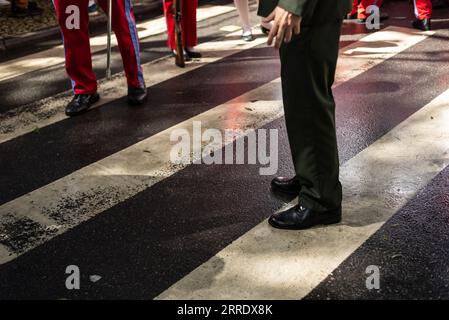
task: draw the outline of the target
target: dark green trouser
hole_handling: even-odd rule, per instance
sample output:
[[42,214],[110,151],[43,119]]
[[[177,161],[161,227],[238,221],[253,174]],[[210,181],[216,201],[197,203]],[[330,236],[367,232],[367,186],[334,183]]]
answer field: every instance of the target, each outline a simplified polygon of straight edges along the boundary
[[339,162],[335,126],[335,104],[331,88],[334,80],[342,21],[338,19],[331,19],[328,23],[303,27],[300,34],[289,43],[283,44],[280,51],[282,84],[285,116],[290,146],[297,178],[301,185],[299,200],[302,206],[319,211],[329,210],[340,206],[342,198],[342,189],[339,180]]

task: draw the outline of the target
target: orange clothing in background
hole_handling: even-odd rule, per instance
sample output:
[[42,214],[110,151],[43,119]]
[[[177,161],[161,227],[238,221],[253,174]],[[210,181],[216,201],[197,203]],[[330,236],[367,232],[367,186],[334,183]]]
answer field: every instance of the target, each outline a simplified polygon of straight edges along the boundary
[[379,7],[379,9],[382,4],[382,0],[353,0],[353,8],[350,14],[353,15],[357,14],[357,18],[360,19],[365,19],[371,14],[366,12],[366,10],[369,6],[374,5],[378,6]]

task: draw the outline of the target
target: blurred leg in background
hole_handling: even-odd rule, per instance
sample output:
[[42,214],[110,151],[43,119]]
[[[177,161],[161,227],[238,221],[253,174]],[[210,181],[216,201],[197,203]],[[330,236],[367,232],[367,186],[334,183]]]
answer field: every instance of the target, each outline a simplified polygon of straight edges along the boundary
[[[368,8],[373,5],[379,7],[379,9],[382,5],[383,1],[381,0],[353,0],[353,4],[352,11],[345,18],[351,20],[356,19],[360,22],[364,23],[368,17],[372,14]],[[385,13],[380,13],[380,20],[384,20],[388,18],[388,15]]]
[[414,0],[414,11],[416,19],[413,21],[412,25],[414,28],[422,30],[427,31],[431,29],[432,4],[431,0]]
[[242,25],[243,32],[242,33],[242,39],[245,41],[251,41],[253,40],[252,29],[251,25],[249,7],[248,0],[234,0],[235,5],[239,13],[240,18]]
[[[193,49],[198,44],[197,33],[197,25],[196,12],[198,5],[198,0],[183,0],[181,3],[181,7],[183,43],[183,47],[185,51],[185,58],[187,62],[193,58],[200,58],[201,54]],[[173,10],[174,0],[164,0],[164,12],[166,19],[168,38],[167,43],[169,48],[174,52],[176,47],[175,38],[175,24]]]

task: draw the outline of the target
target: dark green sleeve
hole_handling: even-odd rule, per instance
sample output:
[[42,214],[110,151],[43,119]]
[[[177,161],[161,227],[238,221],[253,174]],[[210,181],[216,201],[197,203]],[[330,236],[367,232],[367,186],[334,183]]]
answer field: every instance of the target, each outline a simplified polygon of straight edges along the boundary
[[305,11],[307,6],[308,14],[311,14],[310,10],[312,10],[316,6],[317,0],[279,0],[279,2],[278,6],[290,12],[299,16],[304,16]]

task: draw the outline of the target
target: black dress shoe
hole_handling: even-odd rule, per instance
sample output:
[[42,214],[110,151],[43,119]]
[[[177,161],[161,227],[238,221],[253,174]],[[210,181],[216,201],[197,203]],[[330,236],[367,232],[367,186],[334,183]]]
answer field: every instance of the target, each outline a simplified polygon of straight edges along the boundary
[[417,29],[424,30],[422,31],[427,31],[431,30],[431,21],[430,19],[426,19],[420,20],[421,19],[417,19],[412,22],[412,26]]
[[65,112],[67,116],[75,116],[81,114],[85,112],[95,103],[99,101],[100,97],[98,93],[94,93],[92,94],[76,94],[72,100],[66,107]]
[[198,59],[202,57],[202,54],[199,52],[193,51],[186,49],[185,50],[186,55],[191,59],[189,60],[194,59]]
[[295,230],[306,229],[316,225],[326,225],[338,223],[341,221],[341,206],[336,209],[323,212],[318,212],[298,205],[285,211],[274,214],[270,217],[268,221],[271,226],[275,228]]
[[271,182],[271,189],[274,194],[279,197],[283,200],[290,201],[299,195],[301,187],[298,180],[296,178],[276,177]]
[[270,31],[271,30],[261,25],[260,27],[263,34],[268,35],[269,35]]
[[140,105],[144,104],[147,100],[148,96],[146,87],[139,87],[135,88],[131,87],[128,87],[128,104],[132,106]]

